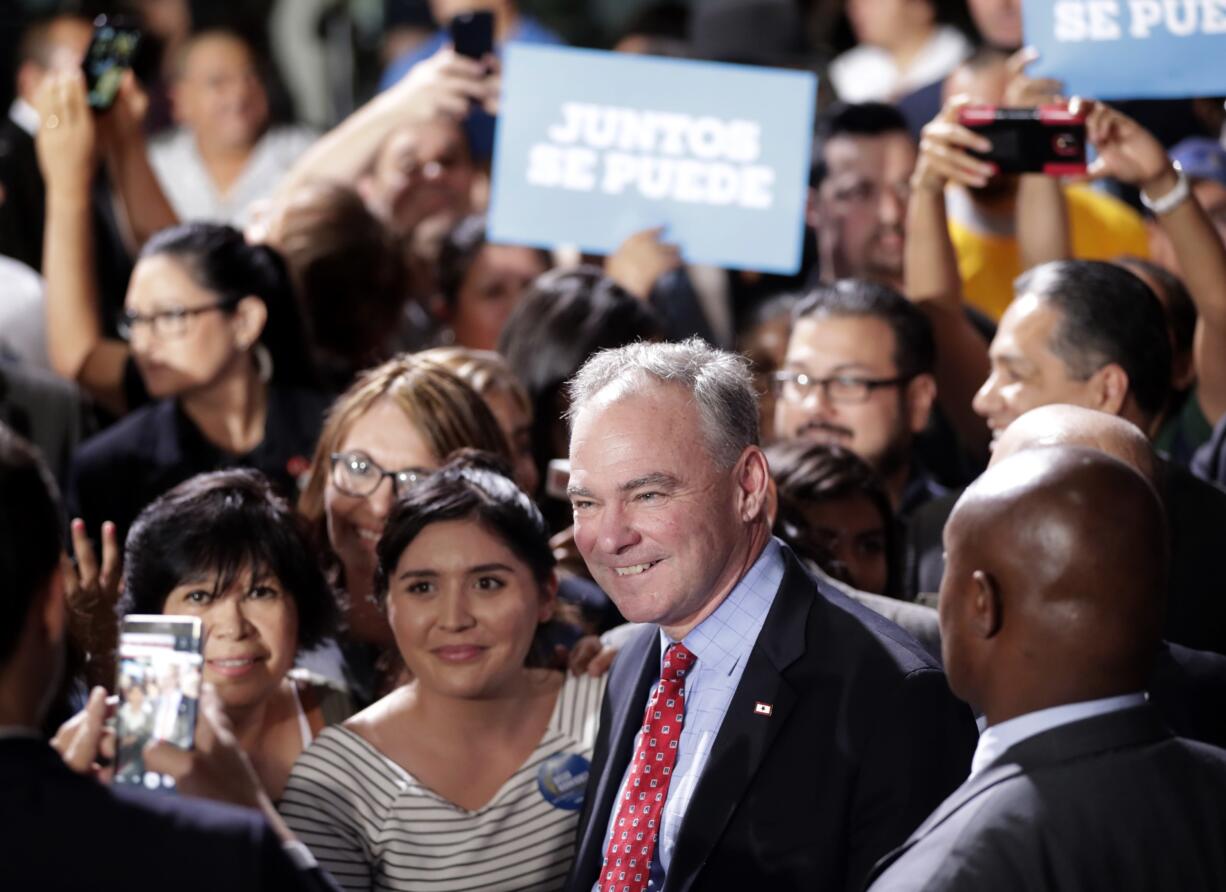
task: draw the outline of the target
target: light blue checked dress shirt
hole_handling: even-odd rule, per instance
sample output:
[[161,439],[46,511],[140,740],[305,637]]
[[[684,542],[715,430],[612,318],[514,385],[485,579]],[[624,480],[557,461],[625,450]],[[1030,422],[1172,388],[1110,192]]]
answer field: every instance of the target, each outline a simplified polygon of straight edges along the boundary
[[[675,847],[683,819],[751,652],[783,579],[785,565],[779,541],[772,538],[758,559],[715,611],[685,636],[681,643],[698,658],[685,683],[685,719],[661,823],[661,832],[653,858],[648,889],[660,889]],[[616,807],[622,798],[631,768],[627,765],[610,818],[610,825],[616,815]],[[672,641],[660,630],[660,661]],[[607,830],[601,857],[608,848],[609,834]]]

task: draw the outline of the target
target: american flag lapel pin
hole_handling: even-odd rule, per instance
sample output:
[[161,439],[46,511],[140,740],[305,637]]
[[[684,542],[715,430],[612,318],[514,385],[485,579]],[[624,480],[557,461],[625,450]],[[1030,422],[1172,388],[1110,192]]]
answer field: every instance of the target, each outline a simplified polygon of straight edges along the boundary
[[754,708],[754,714],[757,715],[769,717],[773,714],[773,705],[759,701],[756,701]]

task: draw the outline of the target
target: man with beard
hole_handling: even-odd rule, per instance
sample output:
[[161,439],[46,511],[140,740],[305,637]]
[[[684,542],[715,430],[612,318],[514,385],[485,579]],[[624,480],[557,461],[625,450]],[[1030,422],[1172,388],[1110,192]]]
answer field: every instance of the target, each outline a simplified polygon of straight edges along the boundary
[[816,232],[821,282],[830,283],[850,276],[880,282],[898,290],[902,289],[904,232],[910,178],[918,155],[904,117],[894,107],[879,103],[838,105],[828,111],[819,124],[820,155],[814,171],[814,191],[809,222]]
[[853,279],[819,287],[796,308],[783,371],[775,374],[776,405],[775,426],[777,435],[840,444],[866,461],[880,475],[897,513],[902,519],[929,500],[946,492],[915,458],[912,447],[916,435],[925,428],[937,392],[933,371],[935,351],[931,326],[924,314],[891,288],[872,282]]

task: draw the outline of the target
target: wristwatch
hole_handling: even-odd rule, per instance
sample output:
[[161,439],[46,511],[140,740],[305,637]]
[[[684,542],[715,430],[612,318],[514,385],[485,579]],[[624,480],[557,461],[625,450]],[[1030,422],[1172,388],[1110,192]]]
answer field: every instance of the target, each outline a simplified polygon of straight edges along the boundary
[[1166,193],[1155,199],[1151,199],[1146,195],[1144,189],[1140,190],[1140,199],[1142,204],[1155,215],[1160,215],[1168,213],[1188,198],[1190,194],[1189,180],[1177,163],[1174,167],[1177,178],[1176,184]]

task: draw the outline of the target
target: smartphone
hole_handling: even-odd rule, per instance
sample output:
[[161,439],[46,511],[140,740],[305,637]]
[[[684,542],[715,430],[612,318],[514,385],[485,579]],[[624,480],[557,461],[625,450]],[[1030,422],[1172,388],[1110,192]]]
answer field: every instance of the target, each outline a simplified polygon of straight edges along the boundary
[[453,18],[449,25],[449,31],[456,53],[478,60],[493,52],[494,16],[492,11],[485,10],[460,14]]
[[565,502],[569,502],[570,497],[567,490],[570,476],[570,462],[565,459],[553,459],[548,463],[546,471],[545,490],[547,496]]
[[972,152],[976,157],[995,163],[1002,173],[1041,173],[1051,176],[1079,175],[1086,173],[1086,140],[1085,113],[1072,114],[1065,105],[1045,105],[1034,108],[1008,108],[989,105],[972,105],[961,108],[958,122],[988,138],[993,146],[987,153]]
[[116,717],[116,761],[115,782],[141,786],[151,790],[171,789],[175,785],[172,778],[147,770],[143,761],[143,749],[151,739],[165,740],[185,749],[193,748],[202,674],[202,623],[198,617],[147,615],[130,615],[123,620],[120,636],[117,689],[119,701]]
[[89,106],[98,111],[109,109],[115,100],[124,72],[130,68],[141,38],[141,32],[127,20],[101,15],[94,20],[94,31],[82,64],[86,80]]

